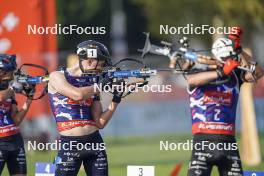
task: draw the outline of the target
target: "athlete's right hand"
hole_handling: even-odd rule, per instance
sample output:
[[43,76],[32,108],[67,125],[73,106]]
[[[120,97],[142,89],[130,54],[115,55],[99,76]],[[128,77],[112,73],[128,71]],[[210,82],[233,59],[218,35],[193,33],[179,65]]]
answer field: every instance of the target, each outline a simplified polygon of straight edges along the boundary
[[9,82],[9,88],[13,90],[13,91],[17,93],[21,93],[23,90],[23,85],[20,83],[15,79]]

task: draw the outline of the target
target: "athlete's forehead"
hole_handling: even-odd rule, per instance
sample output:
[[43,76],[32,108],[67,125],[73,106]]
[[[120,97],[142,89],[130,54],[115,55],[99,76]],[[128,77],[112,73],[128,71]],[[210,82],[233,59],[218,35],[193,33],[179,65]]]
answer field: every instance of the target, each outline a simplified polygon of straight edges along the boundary
[[82,62],[87,62],[91,61],[93,62],[97,62],[100,63],[98,62],[102,63],[106,61],[105,60],[96,58],[91,58],[87,57],[85,60],[84,58]]

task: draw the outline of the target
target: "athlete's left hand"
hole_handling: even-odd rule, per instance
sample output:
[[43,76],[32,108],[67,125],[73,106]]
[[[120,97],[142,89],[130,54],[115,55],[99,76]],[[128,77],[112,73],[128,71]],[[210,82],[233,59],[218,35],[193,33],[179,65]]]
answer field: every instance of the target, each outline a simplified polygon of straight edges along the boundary
[[29,98],[33,98],[35,93],[35,86],[37,86],[33,84],[31,85],[24,86],[24,88],[23,88],[25,92],[28,97]]
[[116,89],[113,93],[113,94],[112,102],[119,103],[120,103],[122,98],[123,92],[118,92]]
[[186,60],[183,64],[182,66],[182,70],[190,70],[195,64],[195,62],[190,60]]
[[[116,88],[117,89],[114,89],[113,95],[112,102],[119,103],[121,102],[122,97],[124,93],[124,90]],[[117,84],[122,85],[123,81],[121,81]]]

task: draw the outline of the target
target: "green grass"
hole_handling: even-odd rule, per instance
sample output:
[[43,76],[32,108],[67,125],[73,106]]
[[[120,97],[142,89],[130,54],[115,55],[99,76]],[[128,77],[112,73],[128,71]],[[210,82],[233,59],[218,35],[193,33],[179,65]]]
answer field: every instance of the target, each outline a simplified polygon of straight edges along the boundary
[[[129,137],[106,137],[105,140],[107,147],[108,158],[109,164],[109,172],[110,176],[126,176],[126,169],[127,165],[155,165],[155,170],[156,176],[169,176],[172,170],[176,164],[182,162],[183,164],[181,170],[180,175],[187,175],[187,170],[188,162],[190,158],[190,151],[180,151],[176,150],[172,151],[160,151],[159,146],[160,140],[172,142],[184,142],[189,139],[191,139],[191,136],[185,135],[161,135],[163,136]],[[52,162],[56,152],[27,152],[28,174],[30,176],[34,175],[35,162]],[[260,166],[250,167],[243,165],[244,170],[249,170],[264,171],[264,162],[262,162]],[[264,153],[264,134],[260,138],[262,154],[262,158],[264,158],[263,151]],[[86,175],[82,169],[79,173],[79,175]],[[212,175],[218,175],[215,168]],[[8,174],[5,168],[3,175],[8,175]]]

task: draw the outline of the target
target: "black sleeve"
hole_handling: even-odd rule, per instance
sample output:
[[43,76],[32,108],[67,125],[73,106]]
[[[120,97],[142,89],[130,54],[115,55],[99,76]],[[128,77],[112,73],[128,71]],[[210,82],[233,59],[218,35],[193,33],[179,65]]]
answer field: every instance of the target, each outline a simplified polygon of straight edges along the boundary
[[244,71],[240,69],[235,69],[235,71],[234,71],[238,79],[239,83],[239,87],[242,87],[240,86],[244,83],[244,79],[243,78],[245,74],[245,71]]

